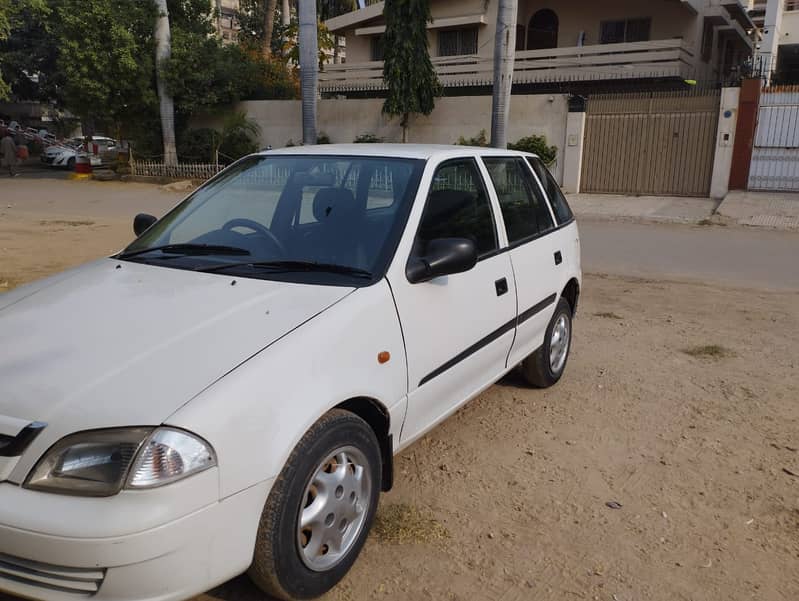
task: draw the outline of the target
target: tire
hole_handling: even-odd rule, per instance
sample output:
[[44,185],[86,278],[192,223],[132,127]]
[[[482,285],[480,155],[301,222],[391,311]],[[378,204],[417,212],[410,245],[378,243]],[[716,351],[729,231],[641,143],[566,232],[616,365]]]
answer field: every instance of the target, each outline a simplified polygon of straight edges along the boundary
[[[527,382],[532,386],[539,388],[548,388],[557,383],[565,370],[571,348],[572,320],[572,308],[564,298],[560,298],[553,316],[547,328],[543,345],[524,360],[520,368]],[[555,353],[557,360],[553,359],[553,336],[556,347],[561,349],[561,353]],[[566,342],[565,349],[559,342],[565,337]]]
[[[257,587],[269,595],[284,600],[315,598],[330,590],[346,575],[361,551],[373,522],[380,493],[381,455],[378,441],[371,427],[358,416],[343,410],[332,410],[313,425],[296,446],[273,486],[264,508],[258,530],[253,562],[247,573]],[[300,518],[305,513],[319,515],[306,528],[301,528]],[[340,538],[340,547],[336,548],[331,536]],[[357,473],[361,473],[361,485],[357,484]],[[313,509],[316,503],[321,511]]]
[[73,157],[67,160],[67,169],[71,171],[75,170],[76,159]]

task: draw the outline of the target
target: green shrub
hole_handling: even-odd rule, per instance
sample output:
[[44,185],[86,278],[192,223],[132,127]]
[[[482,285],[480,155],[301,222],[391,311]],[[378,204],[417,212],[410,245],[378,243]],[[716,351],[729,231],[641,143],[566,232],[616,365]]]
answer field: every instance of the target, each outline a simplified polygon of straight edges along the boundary
[[181,162],[192,163],[213,163],[215,158],[214,155],[214,146],[218,141],[219,135],[215,130],[208,128],[201,128],[187,131],[178,141],[177,150]]
[[331,144],[331,138],[327,134],[323,132],[319,132],[318,136],[317,137],[317,144]]
[[384,140],[370,133],[365,133],[367,134],[362,134],[357,136],[353,142],[356,143],[382,143]]
[[487,137],[486,130],[482,129],[477,136],[470,138],[465,138],[462,136],[458,139],[457,144],[458,145],[476,147],[488,147],[489,143]]
[[544,163],[548,166],[555,162],[557,155],[557,147],[548,145],[545,136],[532,135],[532,136],[522,138],[516,142],[508,145],[508,149],[531,153],[538,155]]

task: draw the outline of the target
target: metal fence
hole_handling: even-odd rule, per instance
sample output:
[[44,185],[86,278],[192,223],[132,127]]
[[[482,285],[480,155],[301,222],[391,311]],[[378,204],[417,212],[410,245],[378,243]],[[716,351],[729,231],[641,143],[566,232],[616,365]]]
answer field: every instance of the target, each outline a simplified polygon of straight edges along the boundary
[[749,190],[799,191],[799,86],[765,86],[761,95],[756,135],[754,145],[749,180]]
[[703,89],[665,92],[626,93],[592,95],[587,102],[587,119],[582,178],[582,188],[585,192],[619,194],[648,195],[708,196],[710,189],[720,102],[720,89]]
[[209,179],[224,169],[224,165],[212,164],[189,164],[167,165],[162,162],[150,161],[142,161],[132,160],[130,164],[131,174],[135,176],[141,176],[160,177],[182,179],[205,180]]

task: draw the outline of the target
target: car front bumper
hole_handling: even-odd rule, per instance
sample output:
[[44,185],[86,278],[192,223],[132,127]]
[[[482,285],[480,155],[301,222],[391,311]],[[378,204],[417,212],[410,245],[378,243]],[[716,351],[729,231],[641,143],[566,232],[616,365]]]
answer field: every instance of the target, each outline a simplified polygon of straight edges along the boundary
[[[173,510],[174,491],[167,491],[170,486],[148,491],[126,492],[109,499],[91,499],[32,492],[8,483],[0,485],[0,592],[46,601],[73,601],[78,597],[91,597],[100,601],[178,601],[205,591],[245,571],[251,562],[260,515],[271,485],[271,479],[222,500],[209,503],[182,516],[154,525]],[[49,506],[46,516],[37,515],[31,520],[30,512],[38,511],[43,506]],[[101,536],[101,530],[116,531],[121,528],[129,533]],[[148,524],[146,528],[136,529],[137,518]],[[196,484],[182,492],[195,495]],[[31,521],[42,525],[30,530]],[[214,481],[218,482],[216,470],[211,470]]]

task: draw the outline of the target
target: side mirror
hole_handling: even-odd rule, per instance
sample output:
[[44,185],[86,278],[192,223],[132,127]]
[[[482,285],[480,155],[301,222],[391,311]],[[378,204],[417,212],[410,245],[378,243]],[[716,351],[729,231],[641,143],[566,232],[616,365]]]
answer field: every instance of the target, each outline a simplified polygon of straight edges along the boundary
[[134,219],[133,228],[135,234],[138,238],[157,221],[157,218],[151,215],[142,213],[137,215]]
[[411,284],[426,282],[438,277],[466,272],[470,270],[476,265],[478,257],[477,249],[473,241],[460,238],[443,238],[433,240],[428,243],[425,256],[411,258],[406,268],[406,277]]

